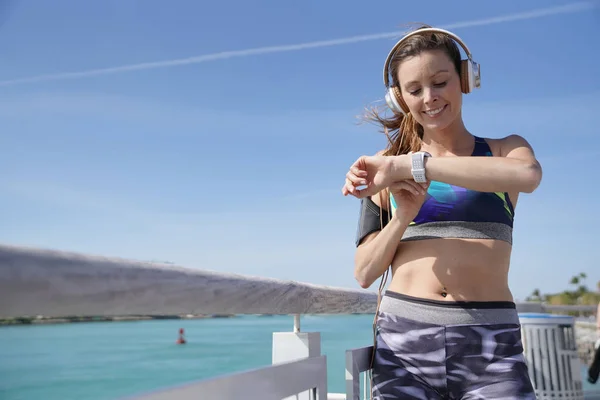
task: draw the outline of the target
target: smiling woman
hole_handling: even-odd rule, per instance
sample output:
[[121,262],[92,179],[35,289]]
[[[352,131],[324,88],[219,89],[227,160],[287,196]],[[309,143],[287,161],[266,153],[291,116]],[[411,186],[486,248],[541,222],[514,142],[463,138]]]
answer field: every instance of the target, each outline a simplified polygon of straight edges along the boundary
[[[393,114],[389,119],[373,111],[367,116],[381,125],[389,140],[389,145],[376,156],[362,156],[350,167],[342,193],[361,198],[361,213],[356,241],[355,278],[365,289],[381,276],[380,296],[390,270],[393,279],[379,304],[374,325],[375,349],[372,365],[373,398],[498,398],[535,399],[523,353],[518,315],[508,283],[514,214],[519,193],[535,191],[541,179],[541,168],[530,145],[522,136],[511,135],[498,139],[484,138],[469,132],[462,119],[462,96],[480,87],[480,70],[463,41],[450,32],[425,26],[410,33],[394,45],[385,62],[383,79],[387,89],[386,102]],[[467,58],[462,60],[458,44],[465,50]]]

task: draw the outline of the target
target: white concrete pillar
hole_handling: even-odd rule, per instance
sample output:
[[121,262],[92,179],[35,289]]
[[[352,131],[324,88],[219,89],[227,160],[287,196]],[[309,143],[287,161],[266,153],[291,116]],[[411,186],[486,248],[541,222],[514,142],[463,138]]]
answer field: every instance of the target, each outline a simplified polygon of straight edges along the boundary
[[[273,332],[272,360],[272,364],[287,362],[309,357],[321,356],[321,351],[320,332],[301,332],[299,320],[301,316],[294,316],[294,322],[293,331],[289,332]],[[308,391],[295,396],[283,400],[311,400]]]

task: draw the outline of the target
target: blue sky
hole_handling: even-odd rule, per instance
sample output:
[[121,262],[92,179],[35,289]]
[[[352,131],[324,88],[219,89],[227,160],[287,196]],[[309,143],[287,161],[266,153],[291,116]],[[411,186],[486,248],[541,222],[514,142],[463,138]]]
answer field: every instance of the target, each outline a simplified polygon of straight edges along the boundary
[[148,1],[108,0],[103,2],[11,0],[0,6],[0,145],[3,151],[0,160],[0,242],[147,260],[165,260],[192,267],[357,288],[353,275],[354,240],[359,200],[342,197],[340,190],[348,166],[360,155],[373,153],[385,145],[385,137],[370,125],[356,125],[363,107],[382,100],[384,90],[381,77],[382,62],[408,22],[422,22],[451,29],[465,40],[482,68],[483,88],[463,99],[466,125],[474,134],[494,138],[517,132],[529,139],[545,169],[543,183],[533,195],[522,195],[517,208],[510,282],[515,296],[521,300],[537,286],[544,292],[563,290],[572,274],[586,271],[590,287],[600,280],[597,239],[600,220],[597,170],[600,148],[597,119],[600,106],[600,62],[594,39],[600,36],[600,3],[559,1],[429,2],[359,1],[243,2]]

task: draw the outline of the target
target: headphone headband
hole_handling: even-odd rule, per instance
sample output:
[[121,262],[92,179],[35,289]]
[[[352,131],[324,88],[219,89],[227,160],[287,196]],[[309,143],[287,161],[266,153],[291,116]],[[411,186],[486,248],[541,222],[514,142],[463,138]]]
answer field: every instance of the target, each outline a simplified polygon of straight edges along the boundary
[[419,34],[431,32],[434,33],[441,33],[447,35],[453,39],[462,47],[466,54],[469,61],[472,61],[472,57],[471,53],[469,49],[463,41],[456,35],[449,31],[443,29],[437,28],[424,28],[422,29],[418,29],[409,33],[400,39],[394,46],[389,53],[387,57],[384,65],[383,74],[384,83],[387,88],[389,85],[389,64],[398,47],[408,38]]

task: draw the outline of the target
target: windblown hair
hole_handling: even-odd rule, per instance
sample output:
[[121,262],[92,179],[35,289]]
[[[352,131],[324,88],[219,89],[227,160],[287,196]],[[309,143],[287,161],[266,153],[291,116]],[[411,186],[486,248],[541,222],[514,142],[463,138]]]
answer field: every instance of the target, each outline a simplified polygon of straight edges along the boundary
[[[386,118],[373,108],[366,112],[366,119],[381,126],[388,139],[388,146],[382,155],[400,155],[419,151],[423,134],[423,127],[416,121],[410,112],[406,116],[395,114],[391,117]],[[459,75],[461,70],[461,57],[459,49],[453,39],[442,33],[429,32],[410,37],[398,48],[390,61],[389,69],[391,80],[390,84],[397,87],[401,90],[398,80],[398,72],[400,64],[406,59],[426,51],[441,50],[451,59]],[[431,28],[427,25],[422,25],[414,30]]]

